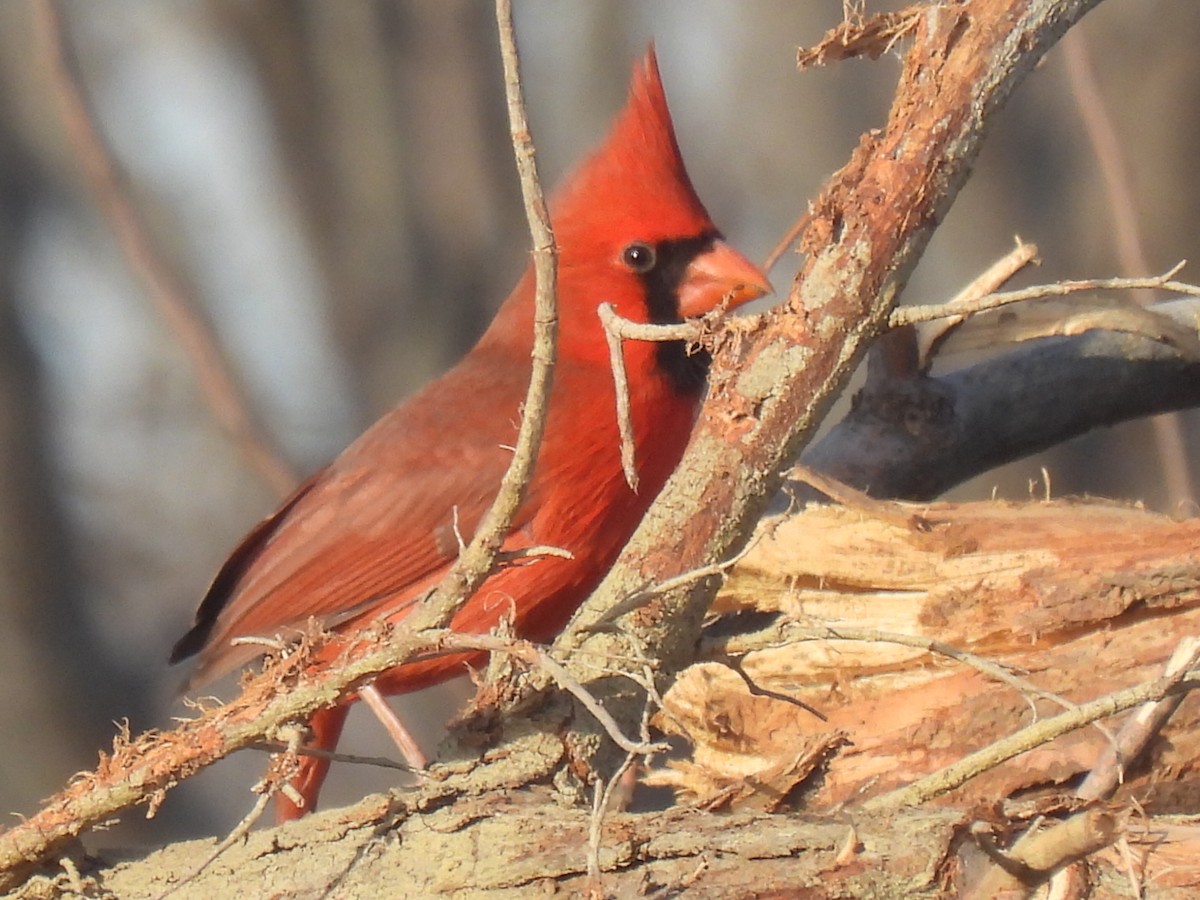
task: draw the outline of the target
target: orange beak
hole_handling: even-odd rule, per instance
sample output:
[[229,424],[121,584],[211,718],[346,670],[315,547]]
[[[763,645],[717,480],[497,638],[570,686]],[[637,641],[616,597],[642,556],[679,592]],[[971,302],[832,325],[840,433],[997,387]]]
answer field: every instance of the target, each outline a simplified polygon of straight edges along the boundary
[[712,249],[695,258],[685,271],[678,289],[679,311],[683,318],[694,318],[704,315],[723,303],[727,309],[734,309],[773,290],[764,272],[723,241],[717,240]]

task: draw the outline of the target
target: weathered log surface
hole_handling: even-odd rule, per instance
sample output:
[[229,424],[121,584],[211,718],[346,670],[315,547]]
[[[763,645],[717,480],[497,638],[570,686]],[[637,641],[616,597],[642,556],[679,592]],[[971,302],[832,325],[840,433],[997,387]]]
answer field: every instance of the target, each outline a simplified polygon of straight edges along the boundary
[[[989,869],[969,832],[972,822],[986,822],[1002,847],[1036,815],[1066,816],[1082,805],[1071,792],[1109,743],[1097,728],[1083,728],[1002,764],[925,808],[884,815],[866,813],[860,803],[934,770],[1061,707],[941,654],[879,640],[813,639],[815,629],[892,632],[939,641],[1003,665],[1039,689],[1078,702],[1158,676],[1181,636],[1200,634],[1200,566],[1194,559],[1200,521],[1179,522],[1124,505],[1066,502],[812,507],[768,530],[732,573],[716,605],[724,620],[711,627],[703,649],[710,659],[686,671],[669,693],[659,723],[691,740],[691,751],[647,776],[709,806],[606,816],[598,845],[602,892],[616,897],[694,891],[696,896],[956,896]],[[480,793],[426,790],[380,798],[253,835],[172,896],[183,898],[217,895],[231,883],[262,885],[260,896],[432,896],[510,897],[586,891],[590,812],[564,804],[544,786],[497,783]],[[1189,696],[1126,778],[1115,799],[1098,809],[1114,816],[1125,842],[1088,857],[1092,897],[1127,896],[1132,876],[1145,886],[1147,897],[1182,897],[1200,889],[1200,826],[1180,814],[1196,811],[1199,702]],[[116,862],[113,853],[96,869],[83,869],[95,896],[156,896],[181,880],[213,849],[211,840],[168,847],[137,861]],[[527,750],[555,759],[568,752],[563,734],[529,734]],[[777,614],[765,629],[729,634],[748,612]],[[780,696],[751,696],[744,680],[717,658],[732,653],[755,686]],[[50,895],[52,881],[34,878],[22,896]],[[782,697],[802,700],[829,718],[826,723]]]
[[[542,792],[466,800],[417,817],[389,816],[380,798],[272,831],[257,833],[171,896],[178,899],[222,897],[230,884],[261,885],[259,896],[309,898],[462,896],[496,898],[586,894],[589,813],[577,808],[563,808]],[[897,885],[910,897],[939,895],[941,864],[948,856],[961,815],[947,812],[908,814],[905,829],[896,829],[892,819],[867,820],[851,829],[850,819],[770,816],[757,813],[712,814],[693,810],[675,810],[657,815],[615,815],[606,819],[600,856],[605,896],[627,897],[692,889],[696,896],[789,896],[799,889],[830,888],[842,896],[892,896]],[[153,896],[171,888],[188,869],[212,850],[212,840],[170,846],[136,863],[118,865],[104,873],[103,886],[119,898]],[[857,851],[843,851],[853,833],[859,842]]]

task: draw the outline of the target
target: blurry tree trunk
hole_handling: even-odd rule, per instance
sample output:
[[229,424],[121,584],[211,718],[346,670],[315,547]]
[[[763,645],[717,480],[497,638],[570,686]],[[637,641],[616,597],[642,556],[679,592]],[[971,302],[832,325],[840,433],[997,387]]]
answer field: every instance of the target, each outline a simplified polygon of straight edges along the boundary
[[[55,788],[46,773],[56,770],[69,770],[91,761],[90,745],[106,730],[89,719],[87,698],[62,692],[82,655],[78,639],[80,627],[75,615],[79,594],[72,545],[59,512],[62,495],[56,488],[55,462],[45,383],[14,306],[16,248],[27,227],[35,173],[5,133],[0,136],[0,457],[0,588],[0,708],[8,710],[5,727],[0,728],[0,759],[6,760],[0,778],[0,809],[20,809]],[[30,755],[29,735],[35,735],[43,751]],[[47,753],[56,758],[47,769]]]
[[328,281],[331,322],[349,358],[373,381],[367,385],[369,411],[387,408],[409,387],[426,379],[469,346],[491,316],[497,285],[510,279],[491,270],[496,259],[521,260],[528,235],[509,224],[521,221],[519,199],[510,159],[493,151],[506,134],[493,19],[485,6],[461,0],[440,3],[349,0],[343,4],[211,1],[232,39],[248,48],[268,93],[295,194]]

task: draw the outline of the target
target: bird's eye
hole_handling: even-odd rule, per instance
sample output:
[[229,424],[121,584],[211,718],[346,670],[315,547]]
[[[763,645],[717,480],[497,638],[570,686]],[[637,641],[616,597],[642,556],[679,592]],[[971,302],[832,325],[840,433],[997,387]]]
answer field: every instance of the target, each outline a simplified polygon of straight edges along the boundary
[[631,244],[622,251],[622,263],[635,273],[642,274],[647,272],[655,266],[656,256],[654,249],[650,246],[641,242]]

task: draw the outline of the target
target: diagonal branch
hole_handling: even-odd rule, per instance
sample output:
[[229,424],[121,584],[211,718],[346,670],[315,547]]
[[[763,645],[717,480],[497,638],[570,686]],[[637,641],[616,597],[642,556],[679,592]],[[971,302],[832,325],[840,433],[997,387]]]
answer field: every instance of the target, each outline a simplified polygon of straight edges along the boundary
[[536,285],[531,378],[514,453],[498,494],[468,546],[460,554],[456,562],[423,605],[405,621],[410,630],[444,626],[464,600],[480,586],[492,570],[499,551],[525,493],[541,443],[552,384],[558,326],[556,288],[557,251],[537,171],[534,148],[521,86],[518,54],[513,29],[511,0],[496,0],[496,10],[510,128],[528,223],[532,238]]
[[[717,346],[709,396],[685,459],[644,520],[609,577],[582,610],[561,642],[568,647],[584,643],[600,654],[622,655],[622,634],[587,634],[587,629],[615,600],[673,575],[728,556],[745,541],[790,464],[841,389],[872,339],[885,327],[892,306],[935,229],[965,181],[987,127],[1007,98],[1060,36],[1100,0],[973,0],[921,7],[888,121],[881,130],[864,135],[850,162],[822,189],[801,244],[809,255],[785,303]],[[638,639],[665,675],[691,658],[703,616],[717,584],[713,578],[656,599],[653,614],[640,617]]]

